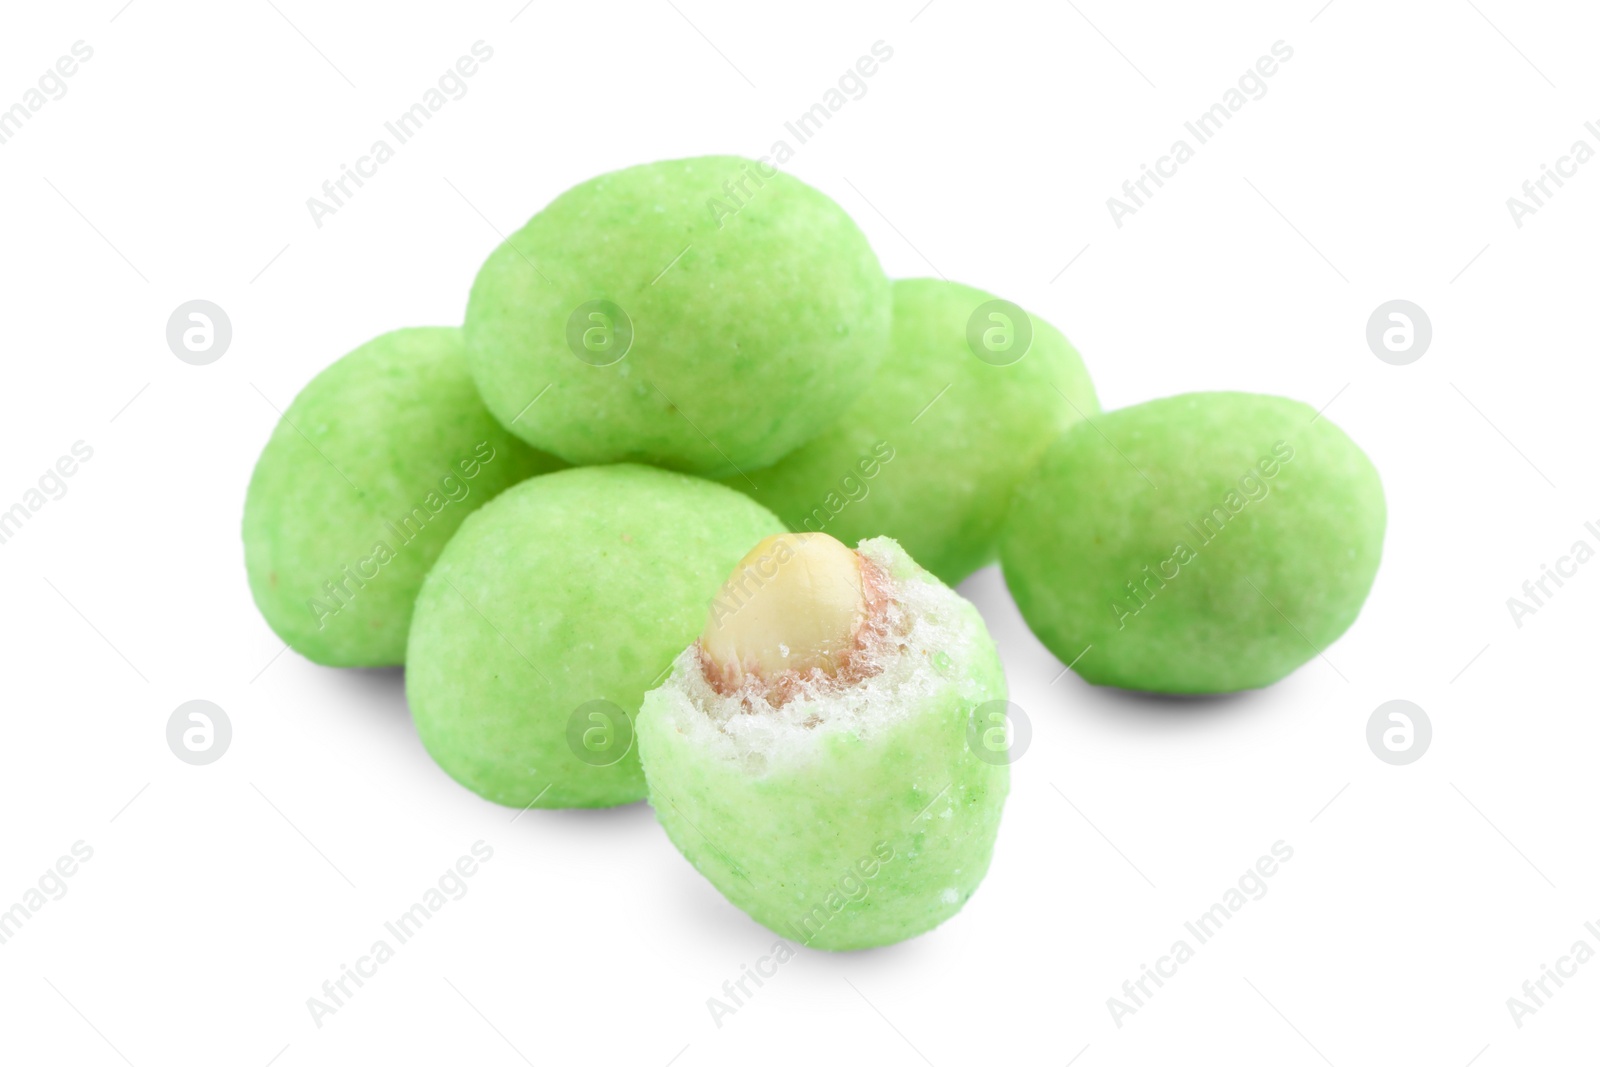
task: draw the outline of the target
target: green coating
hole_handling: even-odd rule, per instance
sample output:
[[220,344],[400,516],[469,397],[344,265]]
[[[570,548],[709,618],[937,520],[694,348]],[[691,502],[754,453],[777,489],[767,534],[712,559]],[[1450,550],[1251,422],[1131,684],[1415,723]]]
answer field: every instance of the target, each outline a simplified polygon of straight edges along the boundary
[[1064,435],[1018,492],[1000,551],[1007,584],[1032,631],[1055,655],[1091,683],[1178,694],[1227,692],[1272,684],[1314,657],[1353,623],[1377,575],[1387,512],[1379,475],[1364,452],[1344,433],[1304,403],[1246,393],[1197,393],[1172,397],[1112,412]]
[[1031,315],[1032,342],[1023,358],[1006,366],[978,359],[967,340],[969,318],[995,296],[964,285],[927,278],[893,282],[893,329],[887,357],[863,395],[832,427],[767,470],[722,479],[771,508],[793,530],[826,531],[848,544],[879,535],[895,537],[919,563],[952,586],[995,558],[1000,531],[1014,490],[1052,442],[1069,426],[1100,410],[1093,386],[1077,352],[1052,325]]
[[[734,157],[703,157],[638,166],[597,177],[562,194],[490,255],[473,284],[465,324],[471,368],[490,410],[531,444],[578,464],[635,461],[709,475],[767,466],[823,429],[869,382],[886,346],[891,315],[887,281],[864,235],[830,198],[770,166]],[[569,323],[582,304],[608,300],[625,312],[634,336],[625,356],[610,365],[623,336],[615,316],[578,314],[574,338],[591,338],[592,349],[569,339]],[[517,416],[537,400],[537,417]]]
[[280,420],[257,463],[247,492],[242,531],[249,584],[260,611],[280,638],[311,661],[332,666],[383,666],[403,663],[414,600],[428,570],[467,515],[513,483],[563,464],[532,450],[501,427],[484,406],[466,369],[461,332],[457,328],[427,327],[398,330],[373,339],[332,364],[305,386]]
[[[664,686],[646,695],[639,723],[640,748],[656,814],[675,846],[727,899],[766,926],[787,938],[821,949],[850,950],[894,943],[930,930],[955,914],[975,892],[989,866],[1010,777],[1008,763],[981,761],[967,744],[968,719],[979,705],[1006,697],[1006,684],[997,652],[975,607],[948,591],[964,648],[937,668],[945,677],[904,719],[870,736],[825,730],[804,757],[756,774],[738,762],[699,747],[673,722],[675,711]],[[898,559],[890,571],[899,580],[936,581],[895,547]]]
[[782,530],[774,516],[748,498],[701,479],[637,465],[571,469],[523,482],[471,517],[445,549],[418,598],[408,654],[406,688],[415,724],[428,753],[457,781],[494,802],[516,807],[603,807],[638,801],[646,791],[630,724],[605,740],[626,747],[620,757],[603,752],[604,764],[585,762],[567,740],[570,722],[591,723],[585,704],[606,700],[633,721],[644,693],[703,627],[708,605],[738,560],[759,540]]

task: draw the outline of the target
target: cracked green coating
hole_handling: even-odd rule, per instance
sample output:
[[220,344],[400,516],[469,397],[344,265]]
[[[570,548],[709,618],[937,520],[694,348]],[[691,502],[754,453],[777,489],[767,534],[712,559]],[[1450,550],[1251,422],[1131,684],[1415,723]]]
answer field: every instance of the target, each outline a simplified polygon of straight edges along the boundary
[[[982,761],[967,745],[968,722],[975,706],[1007,696],[999,655],[975,607],[956,598],[964,647],[936,668],[945,678],[900,721],[872,734],[828,732],[802,759],[759,773],[696,744],[674,724],[664,686],[646,695],[639,723],[640,748],[655,813],[678,850],[732,903],[778,934],[818,949],[849,950],[895,943],[930,930],[958,912],[975,891],[988,869],[1010,780],[1009,763]],[[890,573],[934,581],[902,552]]]
[[426,326],[389,332],[355,349],[318,374],[291,403],[260,456],[248,488],[242,525],[246,564],[252,594],[265,619],[282,640],[311,661],[332,666],[383,666],[403,663],[413,603],[428,569],[466,516],[509,485],[563,464],[532,450],[501,427],[484,406],[467,371],[459,329]]
[[569,721],[590,701],[609,701],[632,721],[644,694],[704,625],[708,603],[750,545],[783,529],[774,516],[746,497],[699,478],[633,465],[571,469],[523,482],[471,517],[448,545],[418,596],[405,673],[407,694],[416,727],[428,752],[455,780],[494,802],[517,807],[602,807],[638,801],[646,790],[629,726],[614,735],[630,747],[601,766],[581,759],[568,742]]
[[722,479],[768,506],[794,530],[824,531],[849,544],[878,535],[894,537],[926,568],[952,586],[995,558],[999,533],[1015,487],[1059,434],[1082,417],[1100,411],[1093,386],[1077,352],[1053,326],[1031,315],[1033,338],[1027,353],[1017,362],[1002,366],[979,360],[967,342],[968,321],[993,295],[967,286],[929,278],[893,282],[893,329],[885,361],[861,397],[832,426],[767,470]]
[[1387,509],[1379,475],[1361,448],[1305,403],[1246,393],[1196,393],[1167,398],[1109,413],[1065,434],[1019,491],[1000,547],[1006,582],[1030,628],[1055,655],[1091,683],[1179,694],[1216,693],[1271,685],[1317,655],[1353,623],[1377,575]]
[[[535,446],[579,464],[634,461],[709,475],[767,466],[824,428],[868,384],[885,348],[890,318],[888,283],[862,232],[832,199],[770,166],[734,157],[703,157],[637,166],[591,179],[562,194],[490,255],[474,282],[466,315],[469,361],[483,397],[497,417]],[[593,338],[593,352],[569,338],[569,322],[581,305],[606,300],[623,310],[633,330],[631,346],[619,361],[599,366],[620,351],[622,333],[615,315],[578,315],[575,336]],[[536,401],[537,417],[517,416]]]

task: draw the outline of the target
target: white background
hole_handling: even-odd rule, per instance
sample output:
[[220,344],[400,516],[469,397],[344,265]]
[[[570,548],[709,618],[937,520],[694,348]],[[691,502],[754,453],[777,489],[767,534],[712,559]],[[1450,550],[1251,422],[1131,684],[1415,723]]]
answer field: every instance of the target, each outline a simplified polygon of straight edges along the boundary
[[[0,390],[0,508],[9,507],[78,439],[95,455],[0,553],[5,731],[0,753],[0,909],[13,904],[79,839],[94,856],[0,953],[0,1060],[83,1064],[590,1063],[1274,1064],[1572,1064],[1595,1050],[1600,961],[1588,964],[1518,1029],[1505,1003],[1600,920],[1593,767],[1600,734],[1592,669],[1600,562],[1587,566],[1518,629],[1505,602],[1600,519],[1595,480],[1594,256],[1600,161],[1516,228],[1505,201],[1600,118],[1595,12],[1584,5],[1480,0],[1205,3],[633,3],[312,4],[304,0],[99,0],[9,9],[0,42],[0,106],[9,106],[78,39],[95,55],[0,152],[5,389]],[[245,483],[281,409],[317,370],[367,338],[399,325],[458,322],[474,271],[498,240],[571,183],[634,162],[714,152],[761,155],[879,39],[895,54],[786,169],[835,196],[865,229],[892,277],[940,273],[1006,295],[1062,327],[1084,353],[1107,409],[1187,390],[1239,387],[1322,405],[1383,472],[1391,512],[1384,562],[1365,612],[1344,638],[1280,685],[1228,699],[1185,704],[1093,689],[1062,668],[1025,630],[993,569],[966,583],[1002,643],[1014,698],[1032,719],[988,881],[958,918],[913,942],[861,954],[802,953],[718,1028],[705,1004],[773,943],[678,857],[644,804],[607,812],[510,812],[477,799],[432,766],[409,724],[400,673],[325,670],[284,652],[247,595],[238,530]],[[304,203],[481,38],[495,58],[337,214],[314,226]],[[495,849],[469,888],[319,1029],[305,1005],[480,838]],[[1280,39],[1295,50],[1267,87],[1120,229],[1105,204]],[[1106,1004],[1279,839],[1295,853],[1254,900],[1119,1029]],[[1433,319],[1433,347],[1409,367],[1380,363],[1363,340],[1371,310],[1394,297],[1417,301]],[[233,320],[233,346],[209,367],[180,363],[163,337],[171,310],[194,297],[217,301]],[[1436,736],[1420,762],[1393,768],[1367,750],[1364,725],[1377,704],[1398,697],[1423,706]],[[166,748],[167,716],[195,697],[225,708],[235,737],[219,763],[191,768]]]

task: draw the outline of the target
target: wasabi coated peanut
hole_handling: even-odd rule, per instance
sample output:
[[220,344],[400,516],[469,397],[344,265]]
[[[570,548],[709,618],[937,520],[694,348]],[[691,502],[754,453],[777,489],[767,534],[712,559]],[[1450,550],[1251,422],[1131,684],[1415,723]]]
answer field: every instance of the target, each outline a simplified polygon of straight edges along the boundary
[[952,586],[994,558],[1000,529],[1015,486],[1065,428],[1100,410],[1094,390],[1077,352],[1053,326],[979,289],[929,278],[893,282],[894,325],[885,361],[857,401],[827,430],[766,470],[723,479],[771,508],[792,530],[825,531],[849,543],[880,534],[896,538],[919,563]]
[[1311,659],[1352,625],[1377,572],[1387,515],[1382,485],[1370,460],[1350,438],[1304,403],[1243,393],[1196,393],[1168,398],[1109,413],[1062,436],[1018,493],[1000,549],[1007,584],[1032,631],[1053,653],[1091,683],[1171,693],[1217,693],[1269,685]]
[[703,157],[638,166],[594,178],[561,195],[491,254],[472,287],[465,323],[471,367],[486,402],[500,420],[533,445],[578,464],[635,461],[710,475],[769,465],[825,427],[869,383],[887,342],[890,312],[887,280],[862,233],[832,199],[768,165],[732,157]]
[[787,534],[765,540],[744,557],[712,604],[702,637],[679,657],[667,682],[646,695],[639,722],[640,750],[655,812],[675,845],[731,902],[779,934],[819,949],[848,950],[898,942],[931,929],[960,910],[987,872],[1009,783],[1009,765],[973,739],[974,728],[1007,694],[998,654],[975,608],[921,568],[891,539],[869,540],[854,552],[825,534]]
[[246,495],[243,530],[248,578],[258,608],[280,638],[311,661],[334,666],[383,666],[403,663],[413,604],[426,572],[465,517],[509,485],[563,464],[532,450],[501,427],[484,406],[467,371],[459,329],[431,327],[397,330],[362,345],[321,372],[295,397],[259,458]]
[[408,652],[406,690],[415,723],[428,753],[457,781],[494,802],[517,807],[597,807],[636,802],[646,791],[632,732],[640,701],[696,632],[723,577],[751,542],[782,529],[774,516],[744,496],[696,478],[637,465],[571,469],[523,482],[471,517],[441,555],[418,597]]

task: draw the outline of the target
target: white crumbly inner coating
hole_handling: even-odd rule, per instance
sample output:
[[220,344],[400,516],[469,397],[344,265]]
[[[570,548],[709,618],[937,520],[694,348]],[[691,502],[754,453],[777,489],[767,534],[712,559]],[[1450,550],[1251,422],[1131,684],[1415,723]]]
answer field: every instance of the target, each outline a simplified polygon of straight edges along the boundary
[[743,764],[748,772],[759,776],[774,767],[805,761],[834,732],[869,739],[930,706],[938,693],[969,684],[961,667],[975,654],[974,637],[983,631],[974,621],[975,608],[920,569],[907,575],[906,558],[898,544],[884,537],[862,542],[858,550],[890,576],[891,597],[886,632],[870,643],[864,657],[875,671],[845,687],[817,672],[803,683],[798,693],[778,708],[770,706],[758,691],[749,688],[724,696],[704,679],[697,646],[691,646],[675,660],[671,676],[653,696],[662,700],[675,729],[703,754]]

